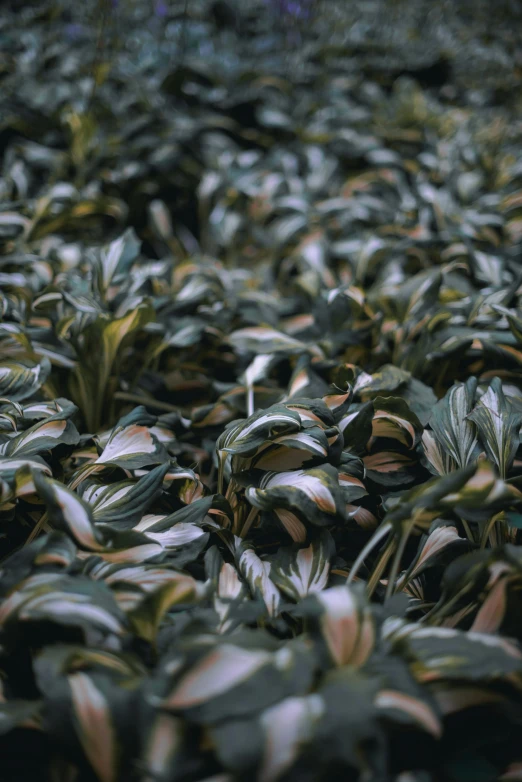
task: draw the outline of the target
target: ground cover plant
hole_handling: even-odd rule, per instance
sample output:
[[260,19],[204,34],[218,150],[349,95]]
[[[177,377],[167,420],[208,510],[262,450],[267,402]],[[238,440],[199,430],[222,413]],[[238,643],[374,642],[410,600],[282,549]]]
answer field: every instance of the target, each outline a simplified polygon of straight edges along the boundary
[[79,6],[47,0],[0,11],[0,514],[0,779],[63,782],[313,782],[317,780],[439,782],[522,779],[522,447],[522,190],[521,59],[515,4],[499,4],[492,32],[489,3],[459,4],[438,11],[421,3],[301,3],[115,2]]

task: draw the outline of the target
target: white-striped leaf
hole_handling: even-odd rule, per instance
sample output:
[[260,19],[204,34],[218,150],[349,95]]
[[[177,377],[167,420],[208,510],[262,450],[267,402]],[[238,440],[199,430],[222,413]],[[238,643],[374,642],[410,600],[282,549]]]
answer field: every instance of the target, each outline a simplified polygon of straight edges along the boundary
[[369,608],[359,596],[347,586],[338,586],[323,591],[317,594],[316,599],[323,610],[320,620],[320,632],[335,665],[340,666],[348,664],[358,667],[363,665],[373,650],[375,639],[374,619]]
[[313,694],[302,697],[289,697],[263,712],[260,718],[260,722],[264,731],[265,739],[263,757],[258,771],[257,782],[272,782],[278,779],[293,765],[303,746],[307,744],[313,737],[315,724],[323,715],[326,706],[320,695]]
[[298,432],[302,426],[299,415],[295,412],[282,405],[275,405],[257,413],[243,421],[232,424],[228,427],[218,440],[216,448],[225,453],[238,454],[245,456],[253,456],[266,441],[271,441],[278,436]]
[[119,528],[130,529],[141,518],[148,508],[161,493],[163,481],[169,469],[169,464],[159,465],[143,475],[137,482],[129,481],[124,481],[106,485],[99,483],[92,483],[80,485],[79,490],[83,500],[89,503],[92,509],[92,514],[94,522],[103,522],[115,525]]
[[397,440],[410,449],[415,446],[422,431],[422,426],[416,415],[412,412],[404,399],[397,397],[376,397],[373,401],[374,412],[372,423],[372,433],[373,437],[391,438]]
[[308,547],[302,547],[280,548],[272,562],[270,577],[283,594],[296,602],[312,593],[319,592],[327,587],[330,568],[330,563],[335,549],[333,541],[328,531],[324,530]]
[[123,427],[117,426],[112,432],[107,442],[95,463],[104,465],[117,466],[127,469],[135,469],[168,461],[168,456],[164,448],[148,427],[135,424],[131,424]]
[[483,395],[474,409],[468,416],[477,426],[481,436],[481,441],[490,457],[497,465],[501,478],[505,478],[514,458],[520,442],[519,431],[522,421],[522,414],[515,412],[512,405],[504,394],[500,378],[493,378],[488,389]]
[[19,402],[32,396],[46,381],[51,371],[51,365],[48,359],[44,357],[38,363],[22,361],[3,361],[0,367],[0,397],[8,398],[12,402]]
[[64,414],[59,413],[43,420],[8,441],[4,452],[7,457],[20,457],[31,456],[54,448],[62,444],[75,445],[79,443],[80,435],[72,422],[60,417]]
[[443,399],[438,402],[433,411],[429,422],[437,440],[442,446],[442,452],[448,453],[458,467],[466,467],[476,455],[475,450],[477,442],[475,423],[468,418],[473,408],[477,382],[472,376],[466,383],[458,383],[451,387]]
[[314,524],[327,525],[344,519],[346,513],[344,497],[338,479],[338,471],[332,465],[326,464],[316,468],[276,473],[272,472],[268,473],[261,479],[259,488],[249,487],[246,492],[246,497],[251,504],[265,511],[275,511],[285,509]]
[[236,559],[239,571],[247,583],[254,598],[260,598],[264,603],[267,611],[270,616],[274,616],[278,613],[281,597],[279,590],[270,577],[271,563],[260,559],[253,549],[237,539],[236,550]]
[[115,730],[113,725],[108,701],[90,676],[82,672],[78,672],[68,677],[68,681],[71,691],[74,720],[79,741],[86,755],[100,782],[115,782],[118,774],[118,765]]

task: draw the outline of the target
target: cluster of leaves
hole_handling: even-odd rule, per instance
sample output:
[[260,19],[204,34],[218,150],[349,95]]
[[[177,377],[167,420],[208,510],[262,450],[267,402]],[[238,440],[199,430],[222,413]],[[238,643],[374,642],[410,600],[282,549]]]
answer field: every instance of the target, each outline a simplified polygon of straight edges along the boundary
[[[522,211],[521,134],[505,104],[474,111],[452,107],[446,84],[427,91],[403,76],[388,93],[378,76],[358,75],[333,44],[311,34],[303,43],[301,68],[290,76],[259,10],[244,17],[237,61],[214,45],[230,41],[230,29],[212,37],[195,6],[187,22],[181,2],[154,49],[139,6],[117,29],[137,43],[109,65],[91,52],[92,36],[47,1],[19,14],[23,32],[2,23],[1,209],[0,214],[0,601],[0,735],[2,779],[66,782],[303,782],[334,779],[409,782],[522,779],[518,735],[522,720],[522,446]],[[187,58],[174,68],[162,58],[183,49]]]

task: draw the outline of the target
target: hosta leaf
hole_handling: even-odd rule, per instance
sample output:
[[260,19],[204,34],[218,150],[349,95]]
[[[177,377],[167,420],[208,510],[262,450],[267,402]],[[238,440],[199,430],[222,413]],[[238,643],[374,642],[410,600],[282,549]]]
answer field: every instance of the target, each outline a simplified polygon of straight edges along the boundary
[[339,420],[338,426],[343,434],[345,448],[351,452],[359,454],[365,451],[368,442],[372,436],[374,407],[372,400],[362,405],[357,405],[355,410],[351,408]]
[[0,397],[5,397],[14,402],[19,402],[32,396],[46,381],[51,371],[51,365],[48,359],[43,357],[39,363],[14,361],[3,361],[0,371]]
[[327,757],[332,763],[357,770],[355,774],[360,775],[367,771],[377,778],[382,775],[387,767],[385,741],[379,722],[379,716],[375,701],[379,686],[379,680],[356,671],[349,664],[328,673],[318,690],[323,706],[323,715],[317,722],[312,746],[314,752],[320,752],[325,761]]
[[270,573],[270,578],[282,592],[291,599],[297,601],[311,593],[319,592],[327,586],[330,567],[330,561],[334,552],[334,545],[331,537],[325,529],[307,548],[298,547],[284,548],[279,549],[276,556],[272,561]]
[[102,465],[117,466],[127,469],[135,469],[150,465],[163,463],[168,460],[168,456],[163,446],[151,431],[149,427],[133,424],[126,426],[115,426],[108,440],[95,463]]
[[297,359],[297,364],[288,384],[287,391],[287,396],[290,400],[294,397],[308,397],[313,398],[321,396],[327,392],[328,388],[327,384],[314,372],[310,366],[310,358],[307,354]]
[[314,734],[315,723],[322,717],[325,706],[324,702],[319,695],[313,694],[303,697],[289,697],[263,712],[260,718],[260,722],[264,732],[264,749],[257,779],[261,782],[270,782],[281,777],[287,770],[291,768],[303,747],[310,742]]
[[30,458],[13,458],[15,459],[4,458],[0,459],[0,479],[6,490],[0,493],[2,503],[18,497],[22,497],[36,493],[36,490],[33,479],[33,472],[39,472],[51,476],[52,472],[49,466],[44,460],[37,456]]
[[504,678],[512,674],[520,674],[522,670],[522,652],[515,644],[503,638],[474,632],[465,632],[450,628],[423,627],[412,624],[401,624],[394,628],[393,620],[389,620],[389,625],[384,627],[384,633],[393,646],[404,644],[411,656],[414,674],[419,681],[429,682],[446,679],[476,681],[486,681]]
[[4,600],[0,608],[0,624],[6,628],[14,623],[40,623],[44,621],[60,626],[81,628],[87,637],[97,637],[98,634],[120,636],[124,635],[127,629],[127,620],[115,601],[109,589],[104,584],[96,583],[84,578],[45,573],[40,576],[33,576],[25,581],[22,588]]
[[80,672],[68,677],[68,681],[71,692],[74,718],[78,737],[86,756],[101,782],[114,782],[117,777],[117,759],[116,738],[114,732],[109,705],[104,695],[97,687],[92,678],[84,673]]
[[335,453],[329,454],[331,446],[335,445],[340,438],[338,430],[334,427],[330,430],[325,430],[317,426],[309,426],[303,431],[280,436],[273,439],[270,446],[261,450],[253,463],[256,468],[266,470],[285,470],[300,467],[309,460],[324,461],[330,454],[330,459],[335,458]]
[[127,529],[133,527],[136,522],[140,520],[145,512],[160,494],[164,478],[169,470],[169,464],[164,464],[156,467],[141,477],[137,482],[125,481],[107,485],[96,483],[80,486],[82,499],[90,504],[92,508],[92,514],[94,522],[105,522]]
[[287,355],[303,353],[309,351],[321,357],[323,352],[316,346],[310,347],[298,340],[272,328],[265,326],[256,326],[241,329],[233,332],[228,338],[233,347],[239,350],[253,352],[259,354],[270,354],[278,352],[283,352]]
[[461,383],[452,386],[442,400],[438,402],[433,411],[429,422],[438,441],[454,461],[457,467],[465,467],[472,460],[477,440],[475,426],[469,415],[473,409],[477,383],[476,378],[470,378],[465,384]]
[[284,509],[296,513],[314,524],[327,525],[345,518],[345,504],[336,469],[327,464],[317,468],[276,473],[269,472],[260,480],[260,488],[247,488],[246,497],[251,504],[265,511]]
[[[183,720],[165,712],[160,712],[146,728],[147,734],[144,740],[143,754],[140,759],[140,765],[143,769],[143,782],[154,782],[157,778],[167,777],[170,772],[174,773],[179,767],[179,756],[182,752],[184,735],[185,733]],[[223,782],[228,782],[224,778]]]
[[71,377],[70,384],[72,398],[76,401],[86,420],[88,429],[92,431],[98,430],[103,420],[104,408],[109,381],[114,369],[117,356],[121,354],[121,347],[124,340],[141,329],[154,318],[154,311],[150,304],[142,303],[119,318],[111,319],[104,315],[99,315],[85,327],[80,336],[78,356],[79,362]]
[[59,413],[54,416],[44,419],[9,441],[5,450],[5,456],[21,458],[34,455],[54,448],[60,445],[75,445],[79,443],[80,435],[72,422],[62,417],[64,413]]
[[270,577],[271,563],[260,559],[253,549],[237,539],[236,548],[236,560],[239,571],[248,585],[254,598],[258,598],[262,600],[269,615],[273,616],[277,615],[281,599],[281,595],[277,587]]
[[137,257],[140,251],[141,244],[132,228],[130,228],[117,239],[100,250],[99,256],[96,260],[94,267],[99,278],[97,282],[101,293],[104,294],[108,291],[110,285],[115,283],[125,275],[128,271],[130,266]]
[[445,475],[452,471],[456,468],[455,462],[450,454],[434,436],[431,431],[425,429],[422,435],[422,448],[428,467],[433,474],[438,475]]
[[117,562],[139,562],[163,556],[163,547],[160,542],[134,531],[119,531],[106,524],[95,524],[91,507],[76,494],[57,481],[47,479],[36,473],[34,479],[37,490],[47,506],[49,517],[52,524],[66,532],[83,551],[95,553],[108,561]]
[[368,398],[373,398],[374,395],[382,396],[384,392],[393,392],[410,381],[411,373],[395,366],[391,364],[387,364],[371,375],[364,373],[357,374],[355,378],[354,389],[354,394],[364,401]]
[[46,504],[51,522],[56,526],[69,534],[77,545],[86,550],[93,551],[101,551],[105,548],[102,535],[94,523],[92,511],[89,505],[76,494],[57,481],[43,478],[40,474],[34,472],[34,482],[40,496]]
[[242,684],[264,667],[271,663],[272,657],[269,652],[262,650],[251,650],[228,644],[222,644],[205,657],[202,662],[193,669],[182,679],[173,692],[162,705],[166,708],[178,710],[192,708],[223,694]]
[[385,450],[387,451],[379,451],[364,456],[362,460],[365,467],[367,476],[376,482],[392,486],[406,482],[412,482],[415,476],[408,472],[408,468],[414,467],[417,461],[409,454]]
[[183,567],[190,562],[195,561],[209,540],[209,533],[193,522],[174,521],[179,511],[170,517],[145,517],[133,528],[137,531],[144,533],[147,538],[160,544],[168,556],[170,561],[175,563],[179,567]]
[[332,428],[335,424],[336,419],[331,409],[323,399],[310,399],[299,397],[286,402],[285,406],[288,410],[297,412],[304,426],[309,426],[312,422],[326,430]]
[[349,664],[357,667],[363,665],[373,649],[375,638],[374,620],[369,609],[364,603],[359,596],[346,586],[338,586],[319,592],[315,598],[319,605],[321,612],[319,619],[319,631],[334,664],[338,666]]
[[311,684],[312,664],[304,646],[298,641],[288,643],[273,652],[262,648],[246,648],[231,640],[219,644],[209,651],[187,672],[183,674],[171,692],[160,705],[164,708],[175,711],[188,711],[193,719],[210,723],[220,722],[224,718],[245,717],[269,706],[292,694],[303,695]]
[[381,689],[375,699],[375,705],[382,713],[392,719],[419,727],[432,735],[436,739],[440,739],[443,731],[441,722],[434,710],[421,699],[397,690]]
[[219,618],[218,632],[225,633],[233,628],[235,623],[234,614],[234,608],[246,599],[248,589],[241,579],[234,564],[224,561],[217,548],[214,546],[205,553],[205,564],[208,577],[212,580],[215,590],[213,600],[213,606]]
[[63,533],[55,532],[39,538],[15,552],[5,559],[0,574],[0,594],[7,595],[11,589],[21,583],[33,573],[36,568],[44,568],[49,571],[52,569],[59,572],[68,568],[75,561],[76,548],[70,539]]
[[382,655],[373,657],[368,667],[374,677],[380,679],[381,688],[376,695],[374,703],[384,719],[394,723],[399,727],[406,725],[411,728],[423,731],[438,739],[442,738],[443,728],[440,712],[436,698],[424,687],[417,682],[409,668],[406,659],[397,655]]
[[511,404],[504,394],[500,378],[493,378],[488,389],[479,400],[475,408],[468,416],[477,426],[481,436],[481,441],[491,459],[496,463],[501,477],[505,478],[513,460],[519,444],[519,431],[522,421],[522,414],[515,412]]
[[374,411],[372,425],[372,436],[395,439],[410,449],[414,447],[422,430],[421,423],[417,417],[410,409],[408,405],[403,399],[396,397],[377,397],[373,401]]
[[[128,613],[134,632],[140,637],[151,643],[155,642],[159,626],[164,616],[173,606],[190,605],[198,602],[205,594],[204,586],[193,578],[185,574],[172,572],[169,578],[149,589],[146,595],[133,610]],[[120,571],[119,578],[123,577]]]
[[263,443],[283,435],[298,431],[301,427],[301,421],[299,415],[295,412],[282,405],[275,405],[258,413],[243,421],[229,425],[225,431],[218,440],[216,448],[225,453],[248,455],[254,455]]
[[519,587],[522,576],[521,564],[517,546],[508,545],[492,550],[482,550],[456,558],[446,569],[443,577],[441,597],[433,610],[433,624],[458,627],[471,625],[471,629],[480,633],[498,633],[501,628],[504,634],[514,638],[521,638],[515,618],[519,613]]
[[451,551],[454,557],[469,550],[469,542],[460,537],[458,533],[457,528],[450,523],[440,523],[434,522],[433,529],[431,529],[428,535],[422,537],[419,545],[419,549],[408,570],[408,579],[413,579],[426,569],[435,565],[442,557],[446,558]]
[[28,700],[11,700],[7,701],[2,697],[0,704],[0,736],[8,734],[16,728],[38,728],[40,721],[40,715],[42,707],[41,702]]

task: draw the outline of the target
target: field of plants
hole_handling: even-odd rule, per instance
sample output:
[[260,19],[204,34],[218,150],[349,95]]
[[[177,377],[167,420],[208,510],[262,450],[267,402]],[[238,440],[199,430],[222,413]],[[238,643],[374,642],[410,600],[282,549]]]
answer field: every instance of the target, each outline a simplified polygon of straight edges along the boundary
[[522,782],[522,10],[518,2],[475,2],[287,0],[92,0],[31,0],[1,4],[0,22],[0,781],[7,782]]

